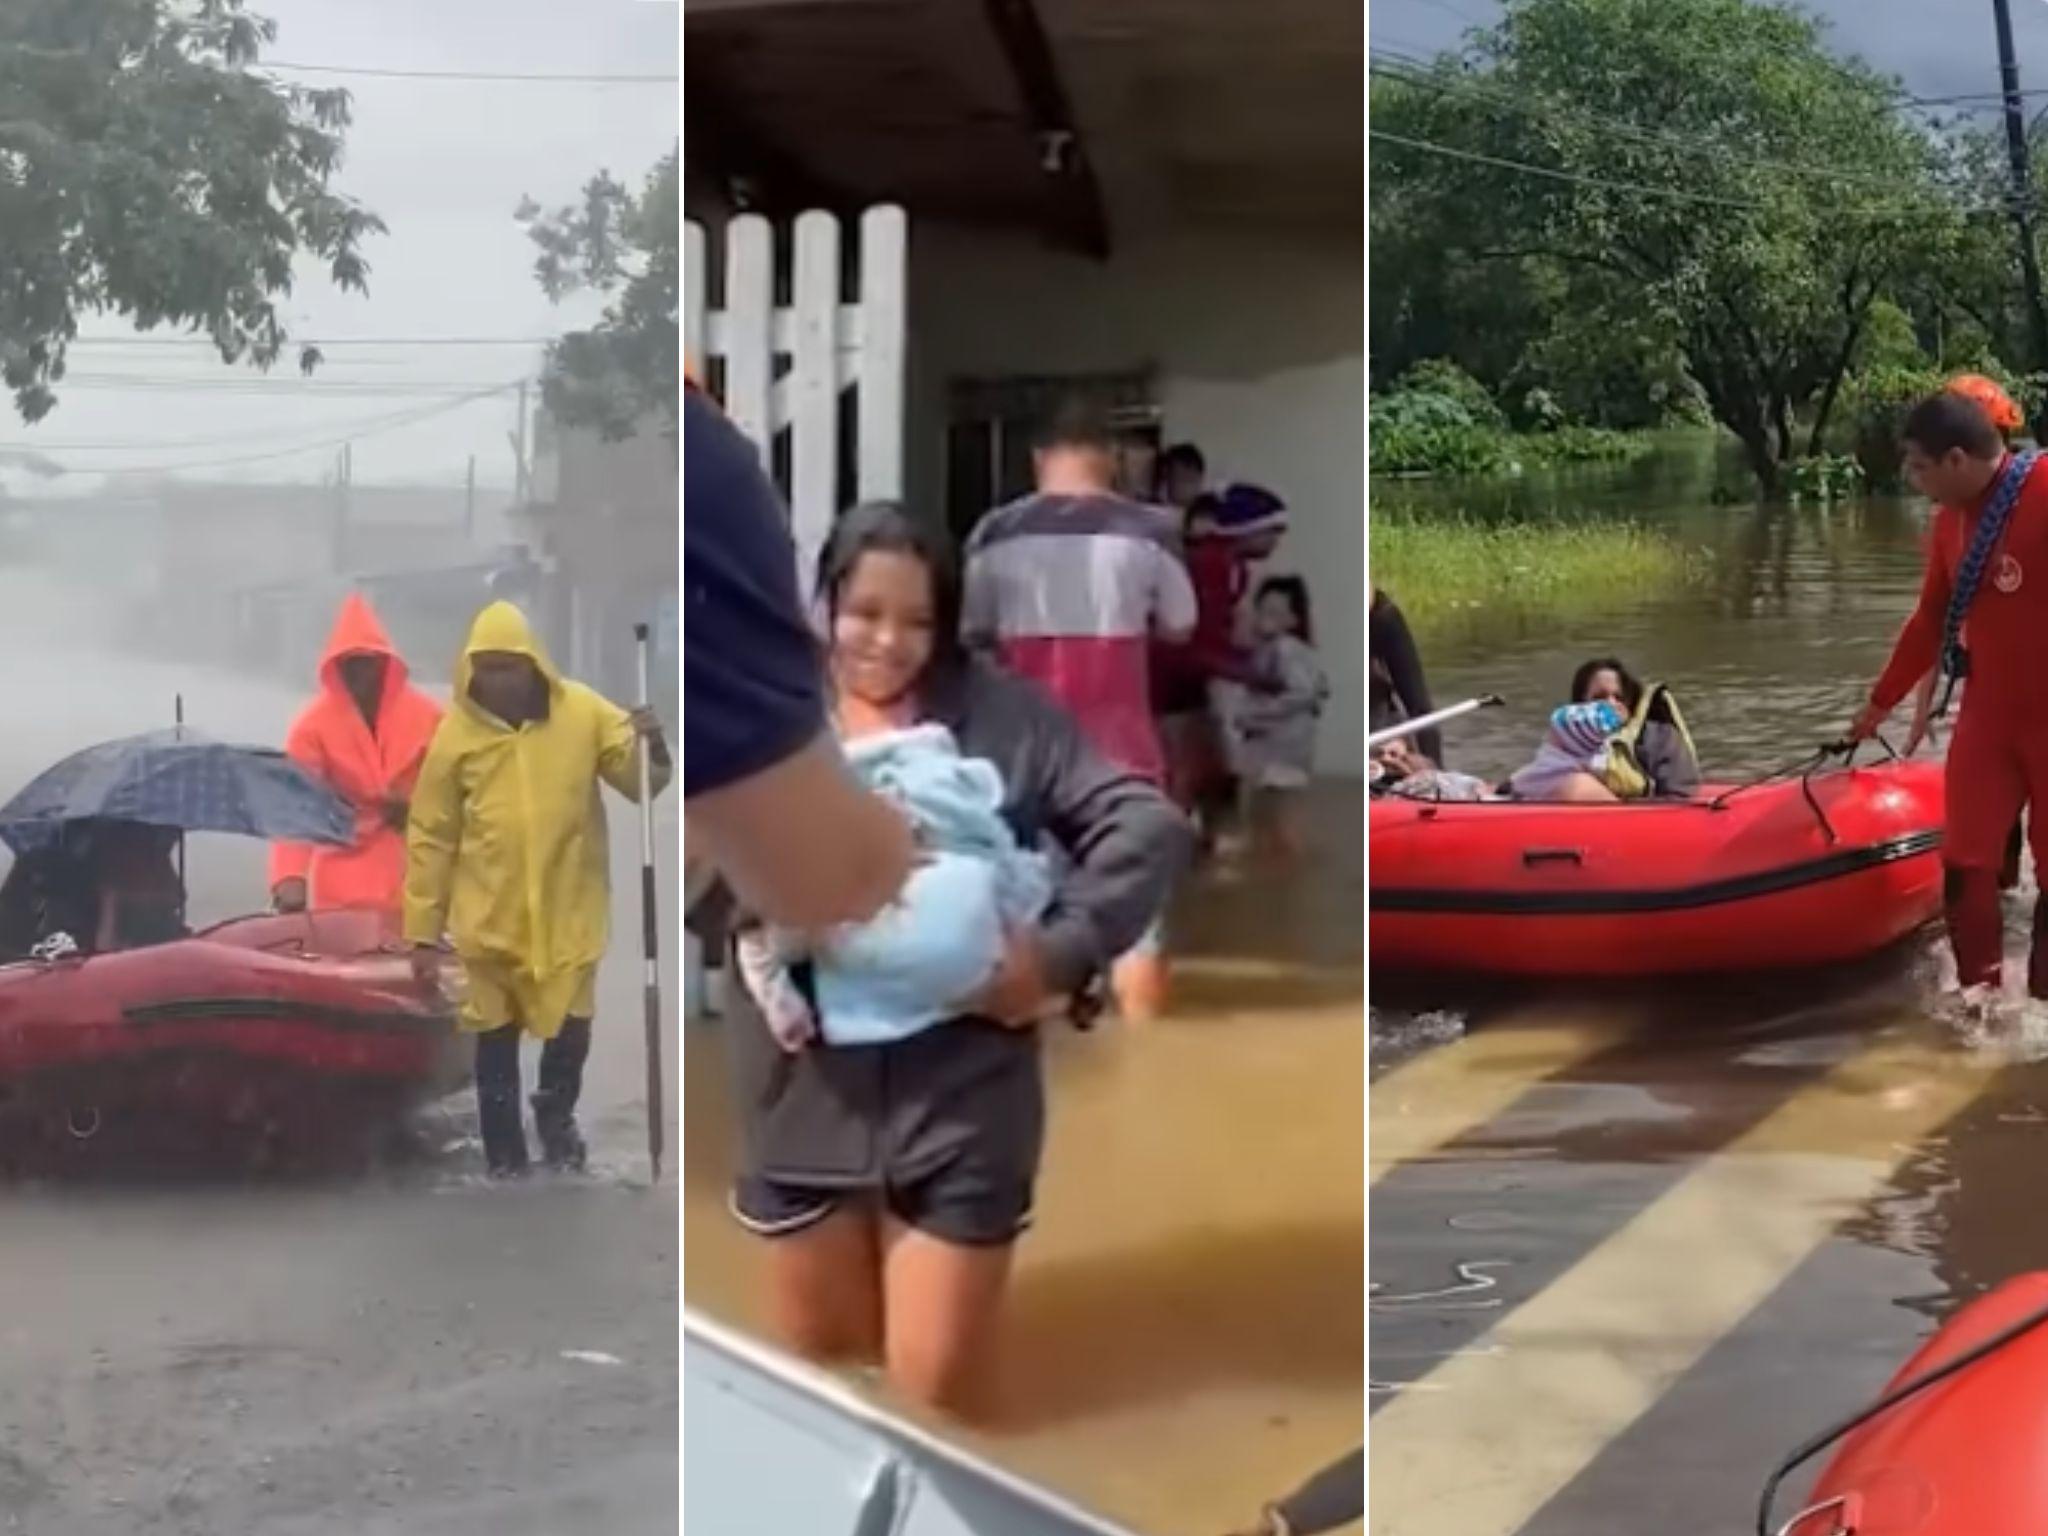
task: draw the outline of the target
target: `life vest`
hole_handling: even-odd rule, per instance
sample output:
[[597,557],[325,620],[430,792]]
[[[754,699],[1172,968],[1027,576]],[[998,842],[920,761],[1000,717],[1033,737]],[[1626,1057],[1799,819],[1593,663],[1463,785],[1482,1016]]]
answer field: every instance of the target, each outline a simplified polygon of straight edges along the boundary
[[1689,754],[1698,759],[1688,730],[1668,686],[1652,683],[1645,688],[1641,699],[1629,720],[1607,740],[1602,781],[1621,800],[1650,798],[1657,792],[1654,780],[1641,762],[1638,749],[1643,730],[1653,719],[1673,726]]

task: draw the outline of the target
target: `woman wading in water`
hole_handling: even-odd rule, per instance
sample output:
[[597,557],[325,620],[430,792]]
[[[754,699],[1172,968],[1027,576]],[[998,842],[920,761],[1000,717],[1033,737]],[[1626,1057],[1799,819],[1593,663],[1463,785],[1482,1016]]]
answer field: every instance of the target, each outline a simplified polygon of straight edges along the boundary
[[1156,789],[1096,757],[1074,722],[1037,690],[968,658],[959,644],[959,584],[947,549],[895,505],[868,505],[842,518],[822,558],[819,591],[830,626],[829,667],[836,726],[850,739],[938,723],[952,731],[962,757],[989,762],[1002,777],[1002,816],[1025,848],[1049,839],[1061,854],[1052,902],[1035,928],[1010,934],[1006,955],[985,988],[953,1017],[889,1043],[833,1046],[830,1013],[822,1019],[824,1041],[786,1050],[757,1019],[738,1020],[729,1040],[744,1143],[731,1205],[738,1219],[768,1243],[771,1315],[788,1346],[814,1360],[881,1360],[896,1387],[919,1402],[970,1415],[989,1411],[997,1330],[1016,1240],[1029,1223],[1045,1123],[1037,1028],[1134,943],[1158,910],[1188,850],[1185,821]]

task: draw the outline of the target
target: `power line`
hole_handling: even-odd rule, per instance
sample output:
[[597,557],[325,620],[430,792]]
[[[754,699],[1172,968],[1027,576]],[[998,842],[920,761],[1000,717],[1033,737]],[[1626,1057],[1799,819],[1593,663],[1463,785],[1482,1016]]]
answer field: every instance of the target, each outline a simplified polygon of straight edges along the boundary
[[[1427,153],[1558,181],[1608,190],[1662,197],[1678,201],[1756,212],[1775,212],[1763,203],[1670,187],[1661,187],[1559,170],[1403,136],[1378,129],[1368,129],[1368,137]],[[1861,208],[1827,208],[1829,215],[1856,214],[1885,217],[1905,211],[1904,204],[1885,207],[1873,205]]]
[[76,466],[54,466],[55,474],[100,474],[119,477],[168,474],[198,469],[211,469],[278,460],[316,451],[340,447],[366,437],[407,427],[451,412],[469,404],[510,392],[525,381],[511,380],[450,401],[375,418],[336,436],[288,447],[228,457],[141,466],[84,469]]
[[1718,156],[1732,165],[1845,182],[1859,182],[1895,191],[1895,184],[1879,174],[1834,166],[1772,160],[1745,155],[1731,147],[1697,136],[1642,128],[1628,121],[1539,96],[1414,68],[1407,59],[1389,55],[1393,61],[1370,64],[1370,73],[1418,88],[1492,102],[1528,117],[1550,115],[1599,127],[1616,136],[1651,145]]
[[1485,27],[1493,24],[1452,3],[1448,0],[1412,0],[1413,3],[1425,5],[1444,13],[1460,19],[1475,27]]
[[480,386],[479,379],[453,380],[308,379],[260,376],[230,377],[199,375],[152,375],[80,372],[48,383],[53,390],[82,389],[152,392],[162,391],[239,396],[290,398],[367,395],[447,395],[467,393]]
[[570,73],[450,70],[316,64],[261,59],[255,67],[299,74],[454,82],[601,85],[647,85],[680,83],[675,74]]
[[[385,337],[332,337],[287,339],[287,348],[309,347],[330,348],[381,346],[426,347],[482,347],[547,345],[559,340],[558,336],[389,336]],[[217,344],[207,336],[160,336],[141,335],[133,337],[80,336],[71,339],[66,346],[133,347],[203,346],[212,349]]]
[[[297,436],[307,432],[352,431],[374,427],[393,413],[380,412],[367,416],[357,416],[301,422],[271,431],[253,433],[246,429],[224,434],[163,439],[117,441],[43,440],[32,433],[14,442],[0,437],[0,459],[27,454],[62,453],[128,453],[205,448],[247,443],[284,436]],[[465,399],[483,398],[483,393],[472,389]]]

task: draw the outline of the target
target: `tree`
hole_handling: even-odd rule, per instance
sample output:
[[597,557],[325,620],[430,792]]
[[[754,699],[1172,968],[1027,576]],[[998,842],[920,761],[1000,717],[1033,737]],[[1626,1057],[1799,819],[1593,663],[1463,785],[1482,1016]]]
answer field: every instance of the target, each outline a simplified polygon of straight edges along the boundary
[[1943,183],[1937,141],[1898,112],[1895,86],[1825,51],[1820,22],[1789,8],[1746,0],[1509,0],[1503,21],[1431,68],[1399,69],[1398,89],[1373,93],[1374,185],[1433,223],[1439,261],[1540,267],[1559,276],[1558,304],[1575,316],[1600,318],[1589,334],[1605,336],[1622,326],[1649,344],[1666,337],[1717,419],[1739,438],[1763,489],[1775,491],[1786,462],[1819,449],[1875,302],[1909,274],[1937,269],[1962,230],[1958,204]]
[[672,434],[679,413],[680,157],[678,148],[655,166],[637,196],[602,170],[585,185],[579,203],[548,212],[528,197],[516,213],[536,246],[535,276],[552,301],[587,288],[610,298],[598,325],[567,335],[550,347],[542,382],[543,397],[551,413],[565,425],[595,428],[610,441],[630,436],[649,416],[661,419]]
[[[351,115],[347,93],[290,86],[253,72],[276,29],[236,0],[10,0],[0,8],[0,373],[22,418],[33,423],[51,410],[82,315],[116,313],[143,330],[175,325],[205,333],[225,361],[271,366],[289,344],[275,301],[292,290],[294,257],[316,257],[341,289],[364,292],[368,271],[361,243],[385,227],[372,213],[330,189]],[[317,366],[317,350],[300,349],[301,368]]]

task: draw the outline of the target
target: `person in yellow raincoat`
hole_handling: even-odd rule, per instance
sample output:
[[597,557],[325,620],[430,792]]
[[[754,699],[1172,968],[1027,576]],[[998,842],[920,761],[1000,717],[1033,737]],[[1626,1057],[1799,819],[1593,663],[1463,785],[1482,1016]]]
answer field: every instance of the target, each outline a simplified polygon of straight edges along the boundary
[[491,1173],[516,1177],[529,1167],[520,1100],[519,1042],[527,1034],[544,1041],[533,1108],[543,1156],[551,1167],[581,1168],[586,1153],[573,1116],[589,1047],[597,968],[608,943],[608,839],[600,783],[631,799],[639,796],[639,741],[647,738],[656,794],[672,777],[671,755],[651,711],[629,712],[557,672],[517,607],[497,601],[477,617],[457,669],[454,702],[427,751],[410,804],[403,924],[418,979],[432,986],[445,937],[463,969],[460,1023],[475,1034],[480,1130]]

